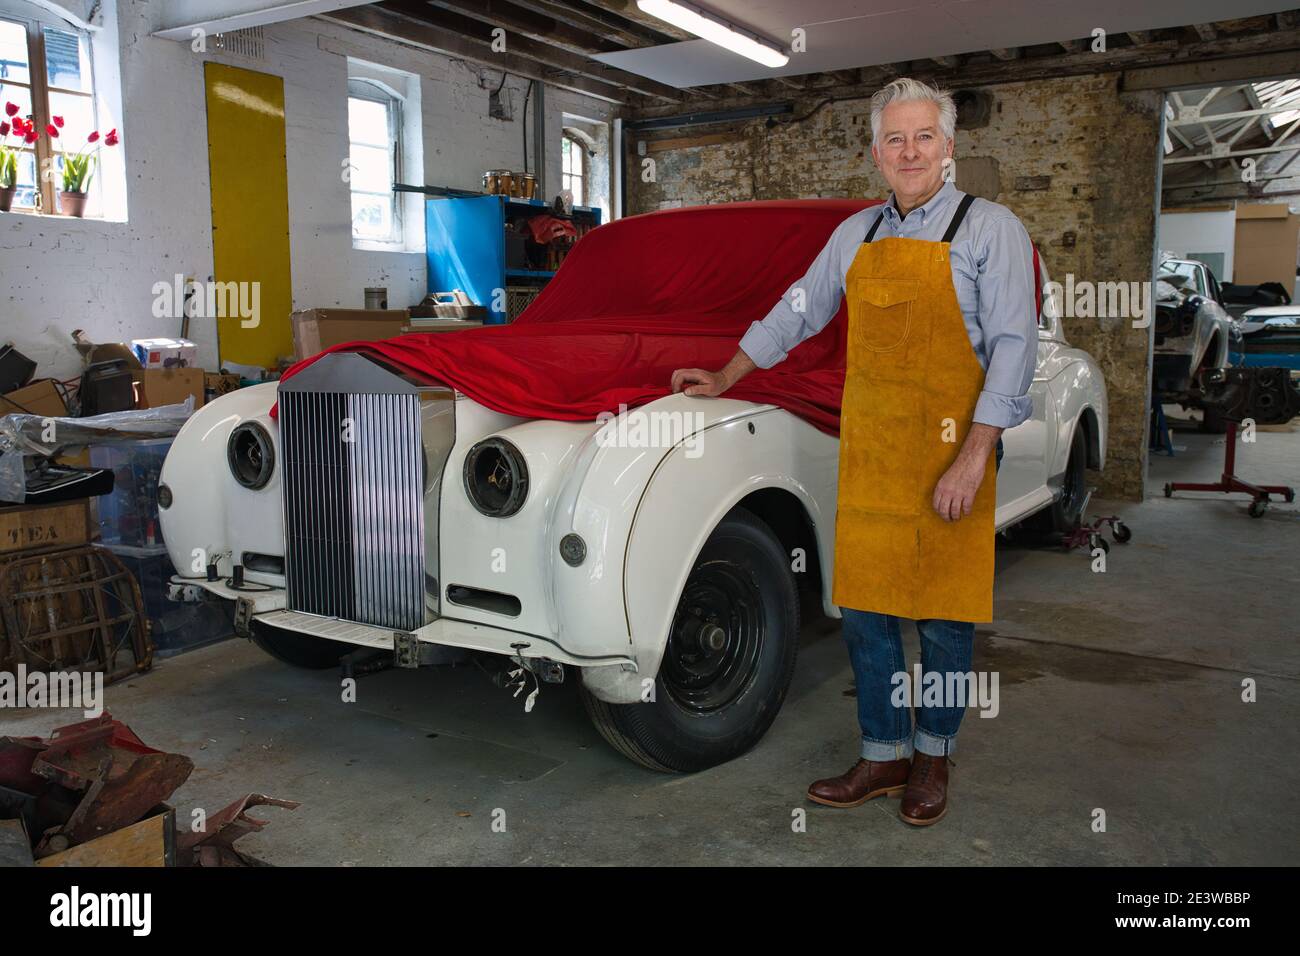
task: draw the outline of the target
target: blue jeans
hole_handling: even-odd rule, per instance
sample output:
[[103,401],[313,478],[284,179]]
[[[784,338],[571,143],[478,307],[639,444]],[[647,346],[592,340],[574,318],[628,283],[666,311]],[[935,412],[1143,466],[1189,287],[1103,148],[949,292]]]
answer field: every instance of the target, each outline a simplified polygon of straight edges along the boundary
[[[875,762],[910,758],[915,750],[936,757],[952,753],[965,708],[952,706],[923,706],[921,696],[913,694],[913,674],[907,671],[901,636],[901,617],[842,607],[843,631],[855,677],[858,715],[862,738],[861,757]],[[916,621],[921,643],[922,675],[955,673],[965,674],[971,670],[974,623],[933,620]],[[907,696],[899,699],[897,673],[906,677]],[[915,705],[916,725],[914,730],[912,713],[906,705],[909,701]]]
[[[858,716],[862,739],[861,757],[876,762],[910,758],[915,750],[931,756],[951,755],[966,708],[953,706],[924,706],[921,695],[916,694],[912,673],[908,673],[901,638],[901,617],[842,607],[843,631],[855,678]],[[971,672],[974,623],[928,619],[915,622],[920,636],[922,675]],[[904,698],[898,691],[897,674],[905,675],[908,693]],[[999,468],[1004,451],[1000,438],[996,450],[996,463]],[[909,700],[915,706],[916,723],[908,706]]]

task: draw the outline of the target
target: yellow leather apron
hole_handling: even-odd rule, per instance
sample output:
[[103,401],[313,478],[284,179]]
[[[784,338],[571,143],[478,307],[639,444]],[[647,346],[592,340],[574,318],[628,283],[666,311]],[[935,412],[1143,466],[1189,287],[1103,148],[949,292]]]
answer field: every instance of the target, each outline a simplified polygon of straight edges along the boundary
[[839,606],[908,618],[991,622],[994,561],[995,462],[991,454],[971,513],[952,523],[939,518],[932,506],[934,487],[955,459],[967,435],[986,375],[968,337],[953,285],[949,257],[950,242],[974,197],[964,195],[941,242],[887,236],[873,243],[878,219],[859,248],[845,281],[849,323],[846,379],[842,398],[833,600]]

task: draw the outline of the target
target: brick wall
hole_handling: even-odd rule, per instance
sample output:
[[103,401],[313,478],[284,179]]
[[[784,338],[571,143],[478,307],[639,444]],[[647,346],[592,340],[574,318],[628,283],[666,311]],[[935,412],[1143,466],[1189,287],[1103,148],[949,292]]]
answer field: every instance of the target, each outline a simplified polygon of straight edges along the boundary
[[[1038,245],[1053,278],[1063,282],[1070,272],[1077,282],[1140,282],[1149,280],[1156,223],[1156,169],[1162,96],[1157,93],[1120,94],[1117,73],[986,87],[993,100],[986,126],[956,132],[957,183],[1015,210]],[[888,189],[870,158],[870,102],[865,98],[826,104],[801,123],[782,118],[770,130],[765,119],[713,126],[668,130],[632,137],[646,140],[646,156],[655,160],[655,182],[641,182],[639,156],[629,156],[629,212],[737,200],[888,195]],[[1140,500],[1146,465],[1146,418],[1151,335],[1125,319],[1067,318],[1063,324],[1069,342],[1090,352],[1102,368],[1110,393],[1109,462],[1097,482],[1103,495]],[[794,118],[805,116],[821,97],[795,104]]]

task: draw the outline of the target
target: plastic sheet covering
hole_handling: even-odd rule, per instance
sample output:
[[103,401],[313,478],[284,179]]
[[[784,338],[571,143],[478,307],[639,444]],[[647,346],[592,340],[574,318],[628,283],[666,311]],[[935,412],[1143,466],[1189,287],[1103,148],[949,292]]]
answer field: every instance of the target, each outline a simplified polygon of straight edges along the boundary
[[52,457],[90,445],[125,443],[145,439],[174,437],[194,411],[194,400],[190,396],[185,402],[153,408],[110,413],[84,418],[54,417],[26,414],[0,415],[0,501],[23,502],[26,498],[26,456]]

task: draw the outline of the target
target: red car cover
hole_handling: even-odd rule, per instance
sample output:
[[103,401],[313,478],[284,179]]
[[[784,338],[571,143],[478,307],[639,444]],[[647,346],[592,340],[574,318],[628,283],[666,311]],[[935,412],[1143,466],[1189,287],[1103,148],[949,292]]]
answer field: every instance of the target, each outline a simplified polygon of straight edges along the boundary
[[[594,420],[600,412],[641,405],[671,393],[671,373],[678,368],[720,369],[735,353],[739,339],[754,320],[763,318],[790,286],[804,274],[839,222],[878,200],[805,200],[737,203],[662,211],[620,220],[595,229],[577,243],[552,281],[513,323],[449,333],[416,333],[378,342],[352,342],[329,349],[375,354],[424,381],[446,383],[486,407],[515,416],[573,421]],[[725,397],[778,405],[830,434],[838,435],[841,398],[844,383],[846,314],[843,305],[829,326],[791,350],[788,358],[770,370],[756,369],[725,393]],[[315,360],[314,356],[287,369],[285,379]]]

